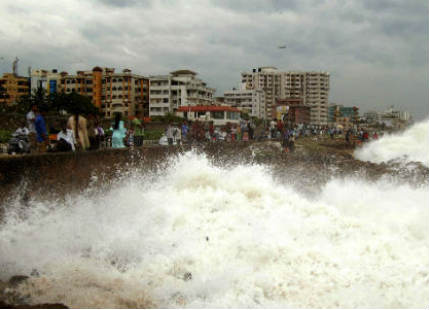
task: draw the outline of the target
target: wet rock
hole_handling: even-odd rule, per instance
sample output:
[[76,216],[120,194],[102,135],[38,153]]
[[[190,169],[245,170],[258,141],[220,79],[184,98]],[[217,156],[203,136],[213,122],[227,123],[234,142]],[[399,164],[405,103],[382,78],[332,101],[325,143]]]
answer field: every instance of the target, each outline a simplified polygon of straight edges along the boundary
[[190,272],[186,272],[183,277],[184,282],[185,281],[189,281],[192,280],[192,273]]
[[29,278],[28,276],[20,275],[16,275],[12,277],[11,277],[8,282],[11,287],[15,287],[17,286],[28,279]]
[[0,309],[67,309],[68,307],[63,304],[58,303],[50,304],[37,304],[33,305],[27,304],[19,304],[17,305],[13,304],[9,304],[2,301],[0,301]]

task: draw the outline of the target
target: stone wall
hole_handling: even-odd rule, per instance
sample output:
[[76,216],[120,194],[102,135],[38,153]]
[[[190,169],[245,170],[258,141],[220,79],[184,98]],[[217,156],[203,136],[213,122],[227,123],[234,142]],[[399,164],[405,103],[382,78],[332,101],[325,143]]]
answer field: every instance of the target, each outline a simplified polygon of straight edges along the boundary
[[[95,186],[93,175],[97,176],[96,182],[103,184],[107,183],[117,174],[131,168],[141,169],[143,171],[156,169],[165,162],[167,157],[189,150],[191,146],[179,147],[165,147],[156,145],[132,149],[105,149],[107,150],[70,153],[54,153],[38,155],[10,156],[0,157],[0,201],[2,202],[14,196],[21,196],[26,199],[34,195],[41,197],[51,197],[81,191],[88,187],[91,182]],[[226,161],[248,146],[248,143],[229,144],[225,143],[198,145],[196,149],[199,152],[204,152],[216,160]]]

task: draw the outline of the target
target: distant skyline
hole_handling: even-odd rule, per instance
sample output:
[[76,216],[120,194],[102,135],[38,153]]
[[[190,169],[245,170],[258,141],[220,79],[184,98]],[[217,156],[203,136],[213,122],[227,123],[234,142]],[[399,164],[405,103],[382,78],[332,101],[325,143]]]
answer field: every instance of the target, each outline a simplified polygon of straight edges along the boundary
[[420,0],[248,0],[94,0],[90,1],[78,0],[61,1],[57,0],[30,1],[22,0],[3,0],[0,15],[0,73],[11,72],[13,59],[19,57],[19,73],[26,76],[28,65],[35,69],[56,69],[73,73],[79,70],[88,70],[95,66],[113,67],[119,70],[130,67],[135,73],[146,75],[166,74],[172,71],[185,68],[195,71],[209,86],[217,89],[216,96],[222,96],[224,92],[240,85],[242,72],[263,66],[274,66],[283,71],[326,71],[331,73],[330,102],[349,106],[356,105],[364,112],[370,110],[383,110],[392,106],[409,111],[416,120],[427,119],[429,112],[428,47],[428,2]]

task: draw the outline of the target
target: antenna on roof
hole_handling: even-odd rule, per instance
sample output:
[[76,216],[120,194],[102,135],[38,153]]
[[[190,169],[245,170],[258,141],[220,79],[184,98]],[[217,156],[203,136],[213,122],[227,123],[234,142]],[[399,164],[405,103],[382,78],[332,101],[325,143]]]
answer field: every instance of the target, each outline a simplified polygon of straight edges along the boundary
[[13,73],[16,77],[18,74],[18,65],[19,59],[20,58],[16,57],[12,64]]

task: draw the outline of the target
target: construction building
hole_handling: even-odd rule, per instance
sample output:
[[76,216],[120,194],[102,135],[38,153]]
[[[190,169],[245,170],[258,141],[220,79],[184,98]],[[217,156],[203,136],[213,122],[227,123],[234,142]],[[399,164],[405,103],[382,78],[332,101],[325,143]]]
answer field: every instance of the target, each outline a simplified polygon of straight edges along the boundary
[[207,87],[206,83],[196,77],[197,73],[190,70],[180,70],[169,73],[169,75],[150,76],[150,93],[149,116],[162,116],[168,113],[173,113],[183,106],[193,106],[200,105],[204,106],[211,105],[214,103],[213,95],[216,89]]
[[287,125],[292,127],[296,125],[309,125],[311,118],[311,106],[303,103],[302,98],[290,98],[286,99],[281,99],[277,100],[276,108],[276,119],[285,121]]
[[311,124],[318,125],[326,125],[328,122],[328,106],[330,73],[324,72],[310,72],[288,71],[289,72],[280,71],[274,67],[261,67],[248,72],[241,73],[242,78],[241,82],[245,89],[256,89],[265,91],[266,111],[266,118],[275,118],[277,113],[275,107],[278,99],[297,98],[302,99],[302,103],[311,107],[310,118]]

